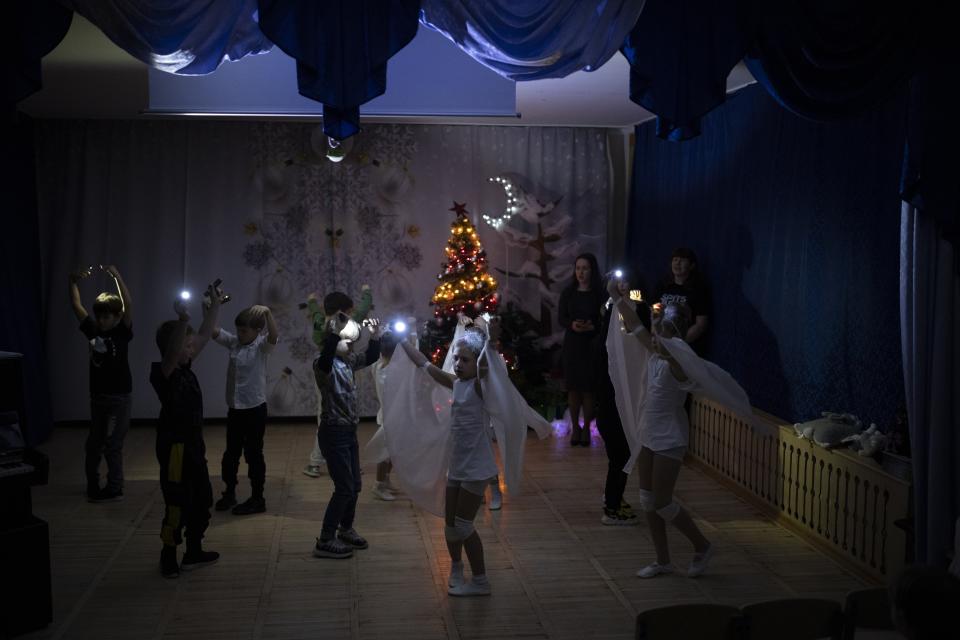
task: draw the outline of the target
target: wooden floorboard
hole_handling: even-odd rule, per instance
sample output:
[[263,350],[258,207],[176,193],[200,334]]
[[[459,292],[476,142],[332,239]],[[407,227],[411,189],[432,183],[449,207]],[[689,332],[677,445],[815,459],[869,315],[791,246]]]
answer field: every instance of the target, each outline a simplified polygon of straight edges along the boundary
[[[316,479],[301,475],[315,432],[304,424],[269,425],[265,450],[267,461],[267,513],[244,518],[215,512],[204,544],[222,554],[220,562],[168,581],[159,576],[159,529],[163,511],[150,427],[133,428],[125,445],[125,501],[93,505],[83,499],[83,429],[62,428],[42,448],[51,459],[50,484],[34,489],[34,513],[50,523],[54,621],[46,630],[23,636],[32,639],[299,639],[391,640],[582,639],[632,639],[636,613],[650,608],[684,602],[712,602],[736,605],[779,597],[805,596],[838,599],[864,583],[832,560],[697,470],[683,467],[676,494],[719,550],[708,573],[695,581],[676,574],[646,581],[634,577],[637,569],[655,558],[646,526],[609,528],[599,523],[606,459],[596,434],[591,449],[568,447],[560,425],[557,438],[527,441],[525,483],[519,495],[506,494],[502,512],[481,511],[475,523],[483,541],[493,594],[490,598],[456,599],[445,594],[449,565],[441,520],[413,507],[407,499],[386,503],[372,498],[373,465],[367,465],[356,524],[371,546],[348,560],[320,560],[310,554],[333,486],[327,476]],[[224,447],[224,427],[205,428],[215,494],[220,494],[219,459]],[[675,562],[683,569],[693,552],[677,531],[668,532]],[[361,444],[373,434],[373,424],[360,425]],[[625,498],[635,502],[637,487],[632,480]],[[241,463],[240,500],[247,495]]]

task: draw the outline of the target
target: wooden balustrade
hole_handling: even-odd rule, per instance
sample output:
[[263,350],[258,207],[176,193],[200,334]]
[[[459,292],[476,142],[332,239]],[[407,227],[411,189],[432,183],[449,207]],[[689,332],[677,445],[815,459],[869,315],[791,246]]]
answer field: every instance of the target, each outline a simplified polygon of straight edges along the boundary
[[905,533],[893,522],[907,517],[911,487],[909,483],[886,472],[873,460],[842,449],[829,450],[796,435],[793,427],[772,416],[758,412],[759,419],[773,427],[774,436],[757,436],[748,424],[721,405],[702,397],[694,396],[691,408],[689,457],[694,463],[731,483],[744,495],[789,526],[865,575],[885,582],[903,566],[906,548]]

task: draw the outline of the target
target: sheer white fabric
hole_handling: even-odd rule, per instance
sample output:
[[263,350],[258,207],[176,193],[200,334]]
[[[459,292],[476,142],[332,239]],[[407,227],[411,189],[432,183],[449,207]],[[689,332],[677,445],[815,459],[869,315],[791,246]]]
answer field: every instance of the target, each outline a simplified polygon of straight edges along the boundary
[[[424,370],[417,368],[402,349],[398,349],[385,370],[383,403],[386,447],[393,465],[393,476],[415,504],[438,516],[443,516],[445,487],[451,452],[450,411],[451,391],[435,382]],[[488,370],[481,382],[484,406],[489,415],[503,464],[504,477],[509,491],[519,491],[527,426],[531,426],[541,439],[551,432],[550,424],[529,406],[511,382],[503,359],[495,349],[485,349]]]
[[[627,334],[623,329],[622,320],[618,317],[610,322],[606,342],[608,351],[609,373],[615,392],[617,405],[631,451],[631,457],[624,469],[627,474],[631,471],[639,454],[641,438],[640,430],[647,389],[647,363],[652,354],[636,337]],[[716,365],[697,356],[687,343],[677,337],[660,341],[695,386],[694,392],[705,396],[725,406],[748,421],[755,430],[767,435],[769,428],[755,418],[747,394],[731,375]]]

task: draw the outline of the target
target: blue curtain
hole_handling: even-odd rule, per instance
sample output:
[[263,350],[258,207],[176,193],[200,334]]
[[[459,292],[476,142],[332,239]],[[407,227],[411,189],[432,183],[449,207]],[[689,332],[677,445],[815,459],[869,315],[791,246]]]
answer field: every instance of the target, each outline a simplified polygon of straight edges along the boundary
[[644,8],[645,0],[597,0],[588,2],[581,0],[423,0],[422,24],[442,33],[475,59],[505,77],[519,81],[563,77],[577,71],[597,69],[616,53]]
[[317,2],[313,0],[260,0],[260,27],[267,36],[289,55],[297,60],[297,75],[300,94],[323,103],[323,124],[326,135],[342,140],[359,132],[359,106],[385,92],[387,61],[414,38],[418,27],[420,0],[341,0]]
[[644,10],[620,50],[630,63],[630,99],[657,116],[657,134],[664,139],[679,141],[696,137],[700,132],[700,118],[723,102],[726,96],[726,80],[731,70],[743,57],[747,48],[748,31],[735,3],[712,0],[647,0]]
[[41,59],[56,47],[66,34],[72,21],[73,12],[52,0],[37,0],[33,2],[16,2],[4,10],[5,14],[1,33],[4,46],[3,66],[5,83],[4,91],[3,118],[9,118],[16,103],[41,89]]
[[785,0],[758,5],[752,13],[756,23],[749,56],[745,60],[752,74],[783,106],[800,115],[817,120],[832,120],[862,113],[893,95],[901,93],[904,84],[916,69],[922,46],[930,36],[927,11],[929,1],[921,0],[908,6],[897,2],[879,3],[868,0]]
[[725,105],[706,116],[702,136],[678,146],[659,139],[652,122],[638,127],[626,251],[646,275],[646,288],[666,272],[672,248],[690,245],[699,255],[702,269],[712,286],[714,306],[709,357],[741,381],[755,406],[791,421],[807,420],[826,410],[850,411],[885,428],[904,399],[898,318],[899,177],[906,105],[903,97],[870,115],[841,124],[816,124],[781,109],[759,86],[752,86],[731,97]]

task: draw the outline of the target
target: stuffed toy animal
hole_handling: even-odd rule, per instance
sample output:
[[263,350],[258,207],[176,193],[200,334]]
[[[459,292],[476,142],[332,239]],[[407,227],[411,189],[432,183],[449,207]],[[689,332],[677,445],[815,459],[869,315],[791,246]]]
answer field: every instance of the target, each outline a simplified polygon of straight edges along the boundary
[[812,440],[824,448],[834,448],[842,446],[845,438],[859,434],[862,430],[861,422],[857,417],[850,414],[845,414],[830,412],[823,412],[820,419],[793,424],[798,437]]
[[861,433],[849,436],[842,440],[843,443],[858,443],[859,447],[859,455],[865,457],[872,457],[884,449],[887,441],[887,436],[878,430],[876,424],[871,424],[869,428]]

